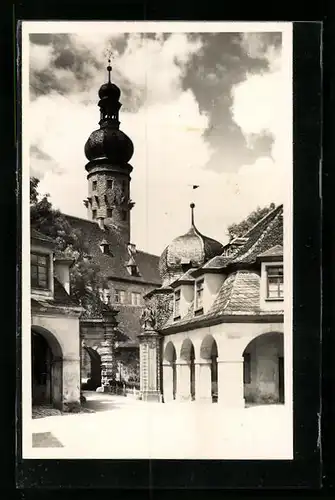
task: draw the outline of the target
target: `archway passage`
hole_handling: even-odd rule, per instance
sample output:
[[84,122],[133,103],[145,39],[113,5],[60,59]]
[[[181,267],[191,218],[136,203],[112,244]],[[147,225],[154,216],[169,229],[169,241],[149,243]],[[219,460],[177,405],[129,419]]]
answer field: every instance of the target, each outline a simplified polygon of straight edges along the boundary
[[183,390],[187,389],[187,393],[192,400],[196,399],[195,398],[195,352],[193,344],[190,339],[185,339],[181,347],[180,358],[187,363],[186,367],[189,371],[188,379],[188,383],[183,388]]
[[244,397],[246,403],[258,405],[267,404],[284,404],[284,365],[283,342],[283,333],[271,332],[259,336],[250,342],[244,351],[243,355],[244,361]]
[[[168,342],[165,349],[164,354],[164,359],[165,367],[163,366],[163,390],[166,396],[167,401],[168,400],[172,398],[174,401],[176,398],[177,379],[176,366],[176,351],[174,346],[172,342]],[[165,383],[170,387],[164,387]],[[166,372],[166,376],[164,376],[164,369]],[[166,394],[170,392],[173,394]]]
[[200,350],[200,354],[201,358],[210,361],[210,376],[211,392],[211,396],[212,402],[218,402],[218,364],[217,366],[218,351],[217,344],[214,338],[210,334],[203,339]]
[[48,331],[39,327],[33,327],[31,333],[31,345],[32,393],[32,405],[52,405],[58,407],[61,405],[62,397],[62,354],[60,346],[54,336]]
[[101,358],[98,352],[94,349],[85,345],[84,349],[84,353],[87,355],[84,358],[88,355],[88,367],[87,376],[86,389],[94,391],[101,386]]

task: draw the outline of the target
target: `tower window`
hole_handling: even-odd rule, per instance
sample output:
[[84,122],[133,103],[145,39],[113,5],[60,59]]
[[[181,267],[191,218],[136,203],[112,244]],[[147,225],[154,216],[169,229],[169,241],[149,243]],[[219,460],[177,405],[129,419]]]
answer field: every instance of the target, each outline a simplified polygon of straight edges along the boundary
[[107,209],[107,217],[110,218],[112,217],[113,210],[111,209]]
[[97,210],[92,210],[92,218],[95,219],[96,219],[97,215]]
[[177,290],[174,295],[174,318],[175,320],[180,318],[180,302],[181,294],[180,290]]
[[127,220],[127,213],[124,209],[121,213],[122,220],[125,221]]
[[122,192],[125,193],[126,189],[126,181],[122,181]]
[[195,309],[196,313],[198,310],[199,312],[203,310],[203,297],[204,283],[204,279],[197,281],[195,287]]
[[95,191],[96,191],[97,187],[97,181],[93,181],[92,184],[92,190]]
[[113,179],[107,179],[107,188],[113,188]]

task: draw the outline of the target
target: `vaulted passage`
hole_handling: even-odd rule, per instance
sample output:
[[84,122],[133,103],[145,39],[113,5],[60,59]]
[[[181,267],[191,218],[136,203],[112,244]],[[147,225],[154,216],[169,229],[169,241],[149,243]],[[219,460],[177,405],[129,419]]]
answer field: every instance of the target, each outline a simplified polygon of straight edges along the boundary
[[218,350],[216,340],[211,335],[207,335],[202,342],[200,350],[200,358],[198,370],[199,372],[197,386],[197,391],[198,397],[195,399],[206,400],[214,402],[218,402],[218,364],[217,366]]
[[250,342],[244,351],[243,355],[244,363],[244,396],[246,403],[259,405],[266,404],[284,403],[284,366],[283,343],[283,333],[271,332],[259,336]]
[[32,405],[52,405],[58,408],[61,404],[62,398],[62,353],[60,345],[52,334],[48,331],[39,327],[33,327],[31,333],[31,340],[32,344],[31,352],[32,360],[31,364],[32,370]]
[[164,393],[163,391],[164,401],[167,402],[176,399],[177,381],[176,360],[176,350],[172,342],[169,342],[166,346],[164,353],[163,366],[163,385]]
[[84,345],[82,353],[82,388],[88,390],[95,390],[101,386],[101,359],[99,353],[94,349]]

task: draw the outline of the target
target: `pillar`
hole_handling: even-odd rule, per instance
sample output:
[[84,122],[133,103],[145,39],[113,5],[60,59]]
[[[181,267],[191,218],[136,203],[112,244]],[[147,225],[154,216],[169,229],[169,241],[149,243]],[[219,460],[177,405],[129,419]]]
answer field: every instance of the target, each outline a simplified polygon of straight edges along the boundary
[[117,311],[107,308],[103,313],[104,339],[100,344],[98,350],[101,360],[101,388],[103,392],[110,392],[110,381],[116,378],[117,365],[115,357],[115,337],[117,324],[116,317]]
[[203,359],[201,360],[195,361],[195,398],[197,402],[212,402],[212,385],[211,360]]
[[160,382],[160,337],[155,330],[146,329],[145,331],[138,336],[140,344],[140,387],[141,397],[143,401],[151,401],[162,402]]
[[244,408],[244,394],[243,371],[243,357],[235,359],[218,359],[218,403],[228,408]]
[[64,357],[62,361],[62,370],[63,374],[62,378],[63,388],[63,411],[74,411],[80,407],[80,357]]
[[173,363],[172,363],[165,361],[163,364],[163,390],[164,402],[168,402],[173,401],[174,397],[173,396],[173,389],[174,367]]
[[176,360],[177,377],[176,398],[179,401],[191,401],[191,382],[190,363],[185,360]]

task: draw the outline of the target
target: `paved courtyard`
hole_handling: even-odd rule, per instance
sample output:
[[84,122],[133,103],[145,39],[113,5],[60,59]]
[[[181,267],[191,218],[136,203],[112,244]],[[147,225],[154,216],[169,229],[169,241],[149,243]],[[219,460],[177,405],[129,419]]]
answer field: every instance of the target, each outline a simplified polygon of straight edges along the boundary
[[225,410],[218,404],[178,403],[174,402],[166,404],[140,402],[134,398],[86,392],[86,411],[78,414],[59,414],[33,419],[29,423],[34,445],[29,452],[24,452],[24,457],[39,458],[81,458],[200,459],[292,459],[291,449],[292,435],[291,415],[286,407],[278,405],[246,408],[241,410]]

